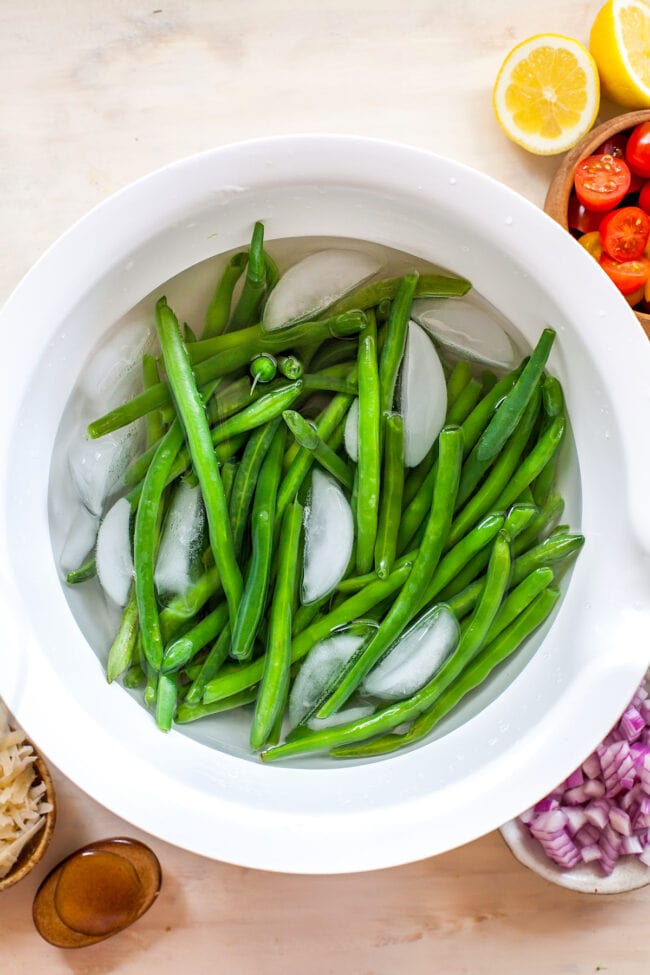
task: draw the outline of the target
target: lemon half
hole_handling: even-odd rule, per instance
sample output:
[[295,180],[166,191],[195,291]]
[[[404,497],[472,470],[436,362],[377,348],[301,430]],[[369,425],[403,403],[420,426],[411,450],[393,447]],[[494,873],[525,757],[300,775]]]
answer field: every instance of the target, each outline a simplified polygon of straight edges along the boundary
[[631,108],[650,107],[650,6],[642,0],[609,0],[598,13],[593,25],[590,38],[590,49],[597,64],[604,93],[619,104]]
[[595,61],[586,48],[574,39],[554,34],[543,34],[532,37],[516,46],[509,54],[503,63],[496,79],[493,96],[494,111],[500,126],[511,139],[529,151],[539,154],[555,154],[569,149],[592,127],[598,111],[600,90],[598,72]]

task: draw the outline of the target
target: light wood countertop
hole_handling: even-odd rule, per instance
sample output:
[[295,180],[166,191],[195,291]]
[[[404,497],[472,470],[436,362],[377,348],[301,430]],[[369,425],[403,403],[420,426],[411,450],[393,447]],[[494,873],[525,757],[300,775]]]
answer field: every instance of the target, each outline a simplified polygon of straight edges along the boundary
[[[398,140],[454,157],[491,175],[541,205],[557,159],[531,156],[505,140],[492,115],[491,89],[500,62],[515,42],[547,30],[586,40],[599,0],[401,0],[31,0],[0,3],[0,146],[2,253],[0,260],[0,300],[4,299],[46,247],[89,208],[132,180],[176,158],[217,145],[261,135],[304,132],[345,132]],[[430,975],[587,975],[601,970],[618,975],[640,975],[649,969],[646,929],[650,895],[648,889],[612,898],[577,895],[547,884],[516,863],[496,833],[437,858],[377,873],[329,877],[273,875],[209,861],[148,837],[106,811],[55,770],[61,809],[55,838],[43,864],[24,883],[0,895],[0,967],[4,975],[35,971],[55,975],[210,973],[282,975]],[[158,902],[140,922],[112,940],[78,952],[62,952],[43,943],[31,924],[31,903],[38,881],[64,855],[87,841],[113,835],[139,836],[149,842],[161,860],[165,881]]]

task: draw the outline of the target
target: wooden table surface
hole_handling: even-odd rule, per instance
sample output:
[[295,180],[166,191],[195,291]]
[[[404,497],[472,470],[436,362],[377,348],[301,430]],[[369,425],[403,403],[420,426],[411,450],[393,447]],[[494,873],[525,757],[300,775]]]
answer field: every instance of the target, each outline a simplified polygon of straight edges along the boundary
[[[0,145],[1,213],[0,299],[4,299],[45,248],[90,207],[134,179],[174,159],[212,146],[261,135],[304,132],[343,132],[394,139],[452,156],[501,180],[540,205],[558,159],[530,156],[506,140],[493,119],[490,90],[502,58],[515,43],[538,32],[558,32],[586,41],[599,0],[163,0],[4,0],[0,5]],[[108,942],[75,953],[52,949],[34,933],[30,902],[43,873],[72,849],[93,839],[120,834],[148,837],[99,806],[55,769],[61,815],[47,860],[23,884],[0,895],[0,968],[5,975],[30,971],[82,975],[106,973],[199,973],[312,975],[430,975],[488,975],[584,975],[598,971],[627,975],[648,971],[646,929],[650,890],[609,898],[573,894],[545,883],[515,862],[497,833],[436,858],[376,873],[329,877],[274,875],[212,862],[149,838],[162,863],[165,883],[157,903],[138,924]]]

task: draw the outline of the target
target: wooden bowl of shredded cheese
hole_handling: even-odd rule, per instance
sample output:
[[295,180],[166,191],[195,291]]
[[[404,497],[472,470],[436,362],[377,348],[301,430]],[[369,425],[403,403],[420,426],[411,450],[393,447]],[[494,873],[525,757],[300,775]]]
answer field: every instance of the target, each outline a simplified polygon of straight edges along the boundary
[[52,837],[56,815],[56,803],[54,786],[47,765],[21,729],[12,726],[7,710],[0,700],[0,891],[13,885],[25,877],[42,858]]

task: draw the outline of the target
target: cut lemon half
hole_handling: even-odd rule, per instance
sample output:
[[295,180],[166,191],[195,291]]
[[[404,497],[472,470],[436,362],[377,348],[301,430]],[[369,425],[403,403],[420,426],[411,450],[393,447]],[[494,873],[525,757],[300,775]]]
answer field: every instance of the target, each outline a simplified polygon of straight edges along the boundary
[[650,5],[642,0],[609,0],[598,13],[593,25],[590,38],[590,50],[597,64],[604,92],[609,98],[626,107],[633,108],[650,107]]
[[539,154],[553,154],[563,152],[575,144],[593,125],[599,106],[599,78],[595,61],[583,45],[571,38],[553,34],[535,35],[516,46],[505,59],[496,78],[493,96],[494,111],[500,126],[511,139],[529,151]]

